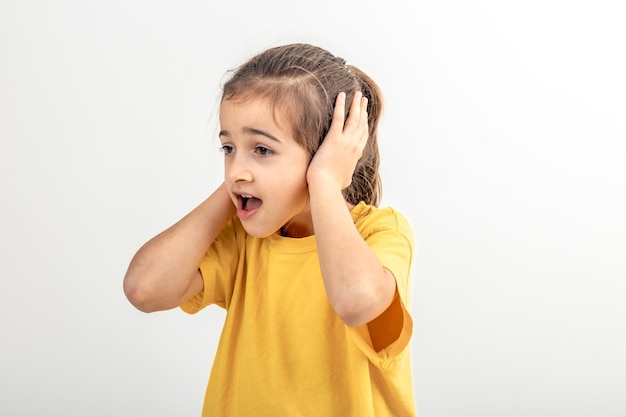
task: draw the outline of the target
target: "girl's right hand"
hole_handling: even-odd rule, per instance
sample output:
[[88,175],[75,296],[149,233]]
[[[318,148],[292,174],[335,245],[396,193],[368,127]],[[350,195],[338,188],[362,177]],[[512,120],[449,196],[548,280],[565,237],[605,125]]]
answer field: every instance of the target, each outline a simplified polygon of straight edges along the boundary
[[151,239],[139,249],[131,261],[124,279],[124,291],[130,302],[139,310],[147,312],[175,308],[202,290],[203,282],[198,267],[206,251],[224,226],[234,216],[235,208],[223,183],[202,203],[175,224]]

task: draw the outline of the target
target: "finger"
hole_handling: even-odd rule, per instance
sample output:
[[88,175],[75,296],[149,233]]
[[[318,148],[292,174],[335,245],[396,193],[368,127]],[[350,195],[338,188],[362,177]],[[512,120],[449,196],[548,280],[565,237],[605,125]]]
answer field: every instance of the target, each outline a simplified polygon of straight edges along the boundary
[[361,113],[361,105],[362,93],[358,90],[354,95],[350,108],[349,115],[348,113],[348,118],[345,123],[344,131],[349,128],[358,126],[360,121]]
[[333,112],[333,116],[329,132],[334,132],[341,133],[344,127],[346,92],[340,92],[337,97],[335,106]]
[[368,100],[367,97],[362,97],[361,102],[361,114],[360,125],[362,129],[363,133],[361,138],[363,142],[366,142],[369,136],[369,125],[367,108],[368,104]]
[[362,97],[361,100],[360,105],[361,103],[361,114],[365,116],[367,119],[367,112],[368,102],[368,98],[366,97]]
[[368,98],[366,97],[362,97],[360,101],[360,118],[359,122],[362,124],[364,123],[366,126],[368,123],[368,114],[367,110],[368,104]]

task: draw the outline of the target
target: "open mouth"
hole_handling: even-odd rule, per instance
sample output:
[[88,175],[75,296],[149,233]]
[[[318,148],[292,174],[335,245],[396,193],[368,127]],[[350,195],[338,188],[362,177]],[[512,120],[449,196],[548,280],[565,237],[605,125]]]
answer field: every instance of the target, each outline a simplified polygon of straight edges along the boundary
[[256,209],[260,207],[263,201],[259,199],[250,195],[243,194],[238,196],[239,208],[244,211],[251,211]]

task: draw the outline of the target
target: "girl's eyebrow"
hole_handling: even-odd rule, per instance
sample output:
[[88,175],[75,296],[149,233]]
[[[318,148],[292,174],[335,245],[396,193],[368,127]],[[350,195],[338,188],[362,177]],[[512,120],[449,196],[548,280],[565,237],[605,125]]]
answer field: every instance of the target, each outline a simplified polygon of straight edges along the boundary
[[[279,142],[281,142],[278,138],[271,134],[262,130],[254,128],[248,127],[244,127],[243,129],[244,133],[255,135],[259,135],[264,136],[272,140]],[[230,133],[229,132],[225,130],[221,130],[219,133],[219,137],[229,137]]]
[[275,141],[280,142],[280,140],[274,136],[267,132],[257,129],[248,127],[244,127],[244,132],[255,135],[261,135]]

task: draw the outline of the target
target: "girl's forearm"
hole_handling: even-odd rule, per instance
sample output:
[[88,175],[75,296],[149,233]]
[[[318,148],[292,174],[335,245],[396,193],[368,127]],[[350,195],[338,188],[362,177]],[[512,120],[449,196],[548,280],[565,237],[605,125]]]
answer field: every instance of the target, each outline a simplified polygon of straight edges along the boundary
[[347,325],[354,326],[364,324],[374,319],[390,305],[394,295],[396,286],[395,281],[391,273],[383,268],[378,258],[357,231],[341,191],[321,184],[309,184],[311,208],[322,274],[327,293],[331,304],[338,315]]
[[227,222],[236,212],[223,184],[216,191],[196,208],[175,224],[150,240],[140,248],[131,261],[124,280],[124,290],[130,302],[139,309],[146,312],[170,309],[178,306],[195,294],[189,294],[189,291],[197,293],[202,289],[198,267],[205,252]]

